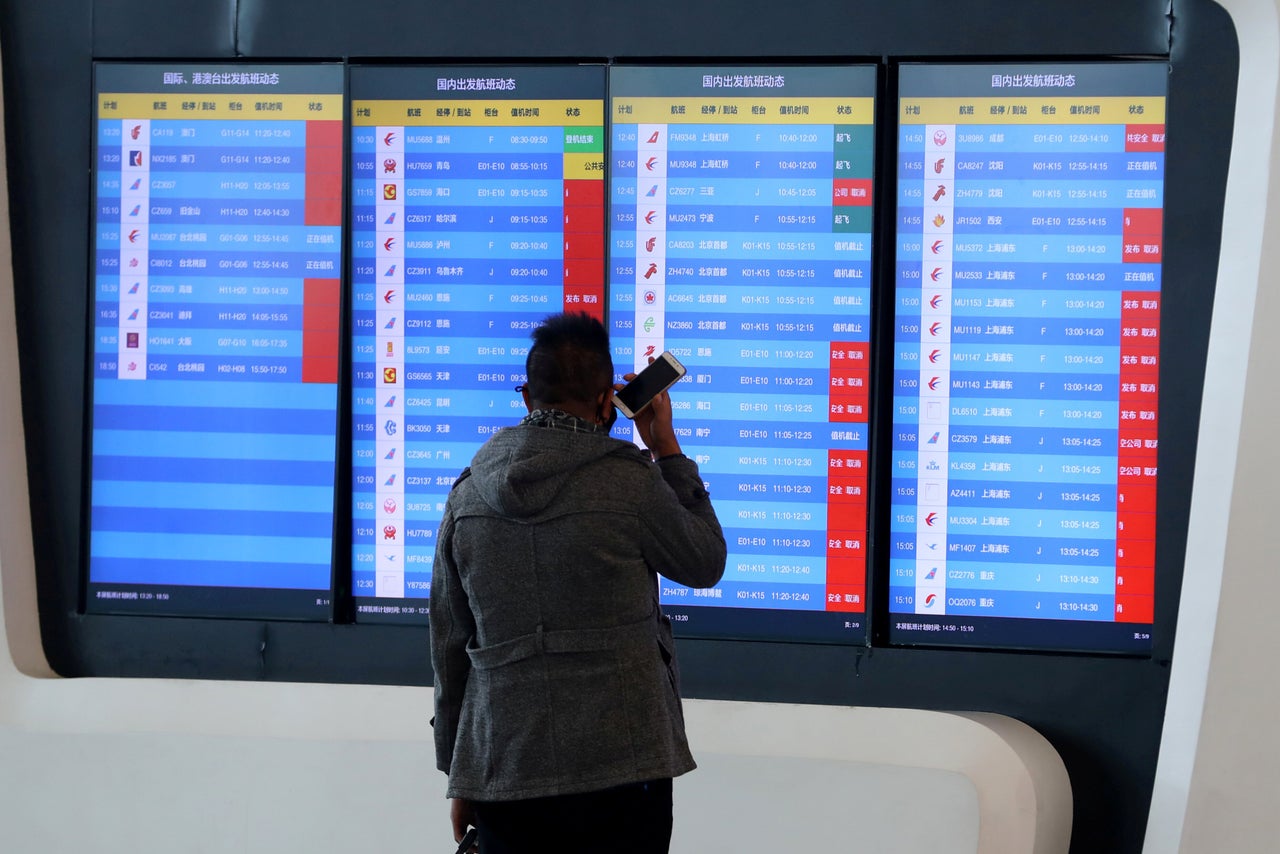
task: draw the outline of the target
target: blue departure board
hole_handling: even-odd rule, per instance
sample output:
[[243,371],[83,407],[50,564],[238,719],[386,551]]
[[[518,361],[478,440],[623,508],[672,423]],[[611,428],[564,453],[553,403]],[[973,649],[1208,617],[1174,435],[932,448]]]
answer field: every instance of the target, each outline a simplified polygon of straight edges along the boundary
[[450,487],[484,441],[526,414],[519,391],[532,330],[548,315],[567,309],[604,318],[604,69],[600,66],[544,66],[540,67],[359,67],[352,69],[353,495],[352,579],[358,620],[366,622],[424,622],[436,534]]
[[91,490],[87,609],[97,612],[257,616],[326,619],[331,610],[342,257],[343,71],[342,66],[101,64],[95,68],[96,119]]
[[1167,65],[1157,63],[1026,65],[906,65],[900,73],[889,638],[894,642],[1141,652],[1150,650],[1154,600],[1162,232]]
[[618,373],[643,367],[650,357],[669,349],[689,370],[672,391],[675,423],[683,449],[700,466],[727,537],[729,556],[724,580],[711,590],[694,590],[663,580],[660,599],[682,634],[863,642],[865,635],[868,422],[876,69],[872,66],[752,68],[615,67],[610,74],[610,329]]

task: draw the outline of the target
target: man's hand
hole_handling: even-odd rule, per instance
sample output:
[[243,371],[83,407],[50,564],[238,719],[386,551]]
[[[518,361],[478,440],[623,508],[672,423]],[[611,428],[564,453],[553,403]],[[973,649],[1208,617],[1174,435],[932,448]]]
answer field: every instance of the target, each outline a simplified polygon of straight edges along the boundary
[[[655,459],[662,457],[681,454],[681,449],[673,425],[673,416],[669,393],[664,391],[653,398],[649,406],[635,417],[634,422],[644,443],[651,451]],[[635,378],[635,373],[624,374],[624,380],[629,382]],[[618,385],[615,389],[621,389],[623,385]],[[652,363],[654,359],[650,357],[648,362]]]
[[[455,843],[460,843],[465,835],[469,827],[475,824],[473,807],[468,800],[460,798],[452,798],[450,808],[450,817],[453,829]],[[472,846],[471,851],[476,852],[479,848]]]

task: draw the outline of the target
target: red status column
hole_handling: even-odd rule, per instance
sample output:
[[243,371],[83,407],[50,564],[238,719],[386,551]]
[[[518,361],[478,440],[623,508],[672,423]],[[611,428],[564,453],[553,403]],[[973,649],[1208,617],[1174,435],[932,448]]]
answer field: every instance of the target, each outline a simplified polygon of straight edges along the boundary
[[564,309],[588,313],[603,322],[604,298],[604,181],[593,179],[564,180]]
[[[337,383],[339,373],[339,344],[341,300],[340,289],[340,270],[313,270],[317,275],[303,280],[302,381],[313,383]],[[342,161],[343,123],[339,120],[314,120],[306,122],[306,176],[304,210],[304,221],[307,226],[342,226]],[[333,240],[340,242],[341,237],[335,233]]]
[[[1158,392],[1160,317],[1160,293],[1155,290],[1122,291],[1118,450],[1116,544],[1115,617],[1116,622],[1151,623],[1154,619],[1156,491],[1158,476]],[[1163,228],[1161,207],[1124,208],[1122,228],[1123,260],[1126,264],[1158,264],[1162,262]],[[1125,152],[1163,152],[1165,147],[1165,125],[1126,125]],[[1149,275],[1155,288],[1155,274]]]
[[[865,546],[867,526],[867,450],[828,449],[826,583],[825,611],[865,612],[866,572]],[[833,434],[840,434],[840,424],[847,428],[849,441],[857,440],[865,445],[869,391],[868,343],[833,343],[829,355],[829,421]]]
[[1156,493],[1157,485],[1159,332],[1160,294],[1153,291],[1128,291],[1122,293],[1121,327],[1120,410],[1118,445],[1115,616],[1117,622],[1152,623],[1154,616]]

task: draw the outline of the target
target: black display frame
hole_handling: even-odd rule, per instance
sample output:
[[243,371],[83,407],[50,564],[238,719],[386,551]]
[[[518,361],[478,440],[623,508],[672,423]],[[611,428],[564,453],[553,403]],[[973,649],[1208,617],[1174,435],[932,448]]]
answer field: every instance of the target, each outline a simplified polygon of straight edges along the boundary
[[[908,612],[892,610],[886,589],[877,605],[876,638],[889,646],[928,649],[970,649],[1151,657],[1153,622],[1059,620],[967,615],[913,615],[917,621],[952,630],[947,634],[892,637],[892,621],[908,619]],[[1171,68],[1168,62],[1128,56],[1124,62],[1101,62],[1093,60],[1043,62],[1030,59],[964,63],[952,62],[936,64],[950,70],[964,65],[966,71],[981,68],[985,75],[998,68],[1022,71],[1052,69],[1058,73],[1094,67],[1102,87],[1095,83],[1089,97],[1120,94],[1132,87],[1122,69],[1129,64],[1141,66],[1137,76],[1144,78],[1166,77],[1163,99],[1168,100],[1167,79]],[[892,387],[878,402],[877,412],[890,423],[878,432],[885,441],[895,429],[893,403],[895,349],[900,342],[884,340],[880,353],[890,364],[876,375]],[[1163,417],[1158,423],[1158,434],[1163,446],[1165,429],[1176,437],[1195,433],[1196,421],[1183,421],[1188,412],[1177,413],[1169,426]],[[898,298],[901,294],[895,269],[892,273],[893,285],[886,297],[892,303],[894,316],[884,328],[896,339]],[[877,460],[879,475],[892,481],[892,446]],[[1189,514],[1189,491],[1176,495],[1171,512],[1181,518]],[[880,550],[877,578],[886,583],[890,577],[888,546]],[[880,512],[889,518],[894,512],[890,490],[880,493]],[[899,62],[895,67],[895,73],[905,66],[932,72],[931,63]],[[895,168],[901,162],[900,133],[894,137]],[[898,112],[900,120],[902,98],[937,97],[915,93],[905,97],[898,86]],[[973,634],[968,642],[960,640],[966,636],[954,630],[967,626]],[[897,200],[891,218],[897,234]],[[936,81],[926,84],[950,90],[950,85]],[[1181,564],[1182,554],[1167,556]],[[1163,373],[1165,356],[1162,352],[1159,369]],[[1001,97],[977,94],[962,97]],[[1193,312],[1194,306],[1187,306],[1181,312]],[[1163,295],[1163,272],[1160,289],[1155,292]],[[1114,574],[1119,569],[1114,562],[1110,566]],[[883,529],[888,537],[888,518]],[[1157,584],[1155,596],[1163,595]],[[1035,90],[1025,90],[1030,97]]]
[[[336,549],[350,528],[339,523],[349,509],[349,499],[337,490],[348,474],[342,463],[337,437],[343,432],[341,373],[335,382],[335,410],[332,421],[335,440],[329,537],[329,567],[327,588],[244,588],[222,586],[93,581],[91,571],[92,524],[85,522],[82,532],[82,568],[80,612],[86,614],[203,618],[260,619],[321,622],[333,621],[344,578]],[[92,517],[94,412],[96,406],[93,383],[97,304],[97,251],[99,186],[99,98],[107,94],[133,95],[149,71],[268,73],[285,69],[299,69],[306,77],[341,76],[341,91],[325,93],[343,98],[342,117],[344,132],[347,125],[347,66],[337,63],[311,63],[157,62],[93,62],[93,120],[91,128],[91,177],[90,261],[92,294],[89,301],[90,319],[87,332],[86,394],[82,513],[87,520]],[[264,83],[255,90],[227,84],[208,86],[209,94],[257,96],[268,94]],[[340,276],[345,276],[350,243],[345,208],[341,211]],[[286,95],[308,95],[316,86],[291,80],[279,93]],[[342,199],[344,206],[348,195],[346,133],[342,139]],[[335,333],[342,360],[351,345],[344,321]],[[204,88],[185,82],[169,94],[191,98]],[[102,77],[129,82],[134,89],[108,89]],[[348,290],[343,287],[340,321],[344,320]],[[106,594],[105,602],[93,597]],[[161,91],[149,83],[150,92]]]
[[[862,611],[807,609],[740,608],[669,602],[663,604],[677,638],[759,642],[833,644],[848,647],[865,647],[871,645],[871,591],[873,573],[869,557],[864,577],[865,591]],[[612,163],[614,103],[615,97],[676,98],[689,95],[654,94],[650,89],[657,84],[682,88],[684,73],[761,73],[796,69],[796,62],[781,61],[764,66],[758,62],[679,63],[654,61],[646,64],[618,61],[608,66],[630,72],[648,72],[649,81],[628,81],[627,92],[616,93],[610,73],[606,109],[606,164]],[[869,75],[871,85],[852,96],[872,99],[873,181],[872,229],[877,226],[883,153],[878,146],[884,114],[884,65],[867,59],[847,58],[841,62],[806,62],[803,69],[817,74],[836,72],[820,82],[806,80],[808,91],[797,99],[844,92],[831,84],[840,74],[852,80]],[[606,223],[607,261],[604,288],[608,307],[613,287],[613,174],[606,168],[608,208]],[[879,259],[872,238],[872,275],[868,287],[872,312],[875,308]],[[874,408],[868,406],[870,417],[864,424],[868,437],[868,459],[873,428]],[[874,365],[876,341],[869,328],[869,347]],[[870,530],[871,512],[867,512],[864,531]],[[766,96],[762,91],[747,89],[753,95]],[[606,327],[613,325],[606,312]],[[696,454],[696,444],[688,445]]]

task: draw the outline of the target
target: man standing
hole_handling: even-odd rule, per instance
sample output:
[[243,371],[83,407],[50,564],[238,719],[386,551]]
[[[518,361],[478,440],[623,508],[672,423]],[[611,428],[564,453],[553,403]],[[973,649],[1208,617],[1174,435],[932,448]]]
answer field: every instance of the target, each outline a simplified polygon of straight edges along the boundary
[[533,333],[523,397],[530,414],[516,426],[500,430],[479,451],[450,493],[437,539],[430,602],[437,766],[448,773],[455,841],[474,823],[483,854],[554,851],[667,852],[671,833],[671,779],[696,767],[686,741],[671,626],[658,605],[658,573],[687,586],[710,587],[722,578],[726,557],[724,537],[695,463],[682,455],[664,392],[635,421],[649,452],[608,435],[613,421],[613,368],[607,332],[599,322],[583,314],[552,315]]

